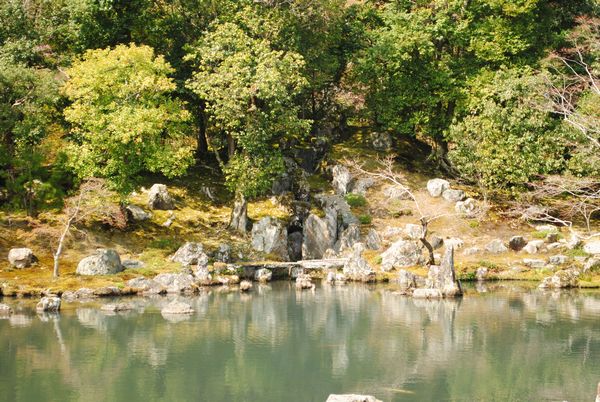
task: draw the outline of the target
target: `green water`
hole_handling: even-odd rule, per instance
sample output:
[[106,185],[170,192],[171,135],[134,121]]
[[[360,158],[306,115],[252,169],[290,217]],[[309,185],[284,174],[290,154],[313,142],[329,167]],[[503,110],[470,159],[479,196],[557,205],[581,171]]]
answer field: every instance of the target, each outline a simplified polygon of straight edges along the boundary
[[545,293],[512,285],[489,287],[484,294],[472,288],[461,301],[420,301],[394,294],[392,287],[350,285],[336,288],[318,287],[316,291],[296,292],[286,281],[254,289],[250,294],[214,290],[186,299],[197,310],[193,316],[168,320],[159,311],[171,299],[167,297],[129,299],[138,309],[124,314],[109,314],[99,310],[100,303],[64,303],[60,317],[35,315],[32,302],[4,299],[16,312],[8,319],[0,319],[0,401],[325,401],[329,393],[367,393],[386,401],[593,401],[600,376],[600,292]]

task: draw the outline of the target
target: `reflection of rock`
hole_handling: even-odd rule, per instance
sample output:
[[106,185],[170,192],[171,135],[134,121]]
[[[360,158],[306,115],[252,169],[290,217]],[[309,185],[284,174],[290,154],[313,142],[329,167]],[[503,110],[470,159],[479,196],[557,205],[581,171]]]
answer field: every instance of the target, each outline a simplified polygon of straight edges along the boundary
[[12,308],[6,304],[1,303],[0,306],[0,317],[6,317],[12,314]]
[[381,402],[381,401],[372,396],[367,395],[345,394],[330,394],[326,402]]
[[106,330],[106,316],[99,311],[98,309],[94,308],[78,308],[76,312],[78,320],[83,326],[91,328],[102,331]]
[[252,287],[252,283],[250,281],[244,280],[240,282],[240,291],[245,292],[249,291]]
[[31,317],[28,316],[23,314],[11,314],[9,318],[9,324],[14,327],[25,327],[31,325],[32,321],[33,321]]
[[303,289],[315,289],[315,285],[312,281],[310,275],[306,274],[299,274],[296,279],[295,285],[296,289],[302,290]]
[[127,311],[135,309],[133,305],[129,303],[109,303],[111,304],[106,304],[101,307],[101,311],[116,312]]
[[190,314],[194,313],[194,309],[188,304],[184,302],[177,301],[173,301],[166,306],[161,310],[161,315],[186,314]]

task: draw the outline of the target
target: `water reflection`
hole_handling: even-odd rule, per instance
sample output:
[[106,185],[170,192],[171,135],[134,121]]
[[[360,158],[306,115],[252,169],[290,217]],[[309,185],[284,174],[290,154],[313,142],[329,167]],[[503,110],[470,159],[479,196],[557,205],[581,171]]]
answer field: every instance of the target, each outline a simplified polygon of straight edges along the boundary
[[[511,285],[478,284],[463,300],[415,300],[398,294],[393,288],[353,285],[320,287],[315,291],[297,292],[290,283],[276,283],[256,286],[249,295],[232,290],[208,290],[197,296],[172,296],[129,300],[136,307],[132,311],[113,313],[100,310],[98,303],[65,303],[62,314],[36,316],[31,306],[14,304],[15,313],[0,322],[0,394],[6,400],[103,400],[324,401],[331,392],[358,392],[374,394],[384,401],[429,400],[592,400],[600,374],[600,292],[544,292]],[[195,311],[193,315],[161,316],[160,309],[175,299],[191,304]]]

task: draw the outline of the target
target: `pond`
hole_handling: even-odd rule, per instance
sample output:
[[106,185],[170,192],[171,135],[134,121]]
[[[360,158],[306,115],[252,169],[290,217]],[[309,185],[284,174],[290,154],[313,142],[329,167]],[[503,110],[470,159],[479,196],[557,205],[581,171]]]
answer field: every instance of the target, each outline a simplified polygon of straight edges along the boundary
[[108,313],[99,309],[101,301],[64,303],[60,316],[34,314],[33,301],[4,299],[15,311],[11,317],[0,320],[0,401],[325,401],[330,393],[361,393],[373,395],[384,401],[593,401],[600,376],[600,292],[544,292],[511,283],[469,289],[462,300],[425,301],[399,295],[393,288],[381,285],[318,286],[316,291],[297,292],[289,282],[276,282],[269,285],[257,286],[249,294],[213,289],[192,297],[176,297],[193,305],[195,312],[192,316],[163,317],[159,310],[174,297],[128,298],[137,308],[127,313]]

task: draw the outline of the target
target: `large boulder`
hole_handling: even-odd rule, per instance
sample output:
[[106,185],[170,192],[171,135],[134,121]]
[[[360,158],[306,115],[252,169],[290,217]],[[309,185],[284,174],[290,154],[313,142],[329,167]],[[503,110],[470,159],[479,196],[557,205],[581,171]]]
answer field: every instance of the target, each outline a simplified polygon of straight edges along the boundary
[[154,277],[154,281],[160,284],[164,288],[166,289],[167,293],[179,293],[184,292],[189,293],[195,291],[195,278],[191,274],[183,273],[164,273],[158,275]]
[[333,178],[332,185],[336,193],[340,195],[344,195],[350,192],[352,182],[353,178],[348,168],[342,165],[335,165],[332,170],[332,174]]
[[394,185],[396,186],[389,186],[385,188],[383,193],[390,201],[399,200],[410,200],[412,197],[410,193],[404,188],[400,186]]
[[386,132],[372,132],[371,135],[371,140],[373,149],[380,152],[386,152],[392,149],[393,145],[393,141],[391,135]]
[[297,261],[302,259],[302,249],[304,237],[302,232],[296,231],[297,232],[288,233],[288,253],[290,261]]
[[150,189],[148,195],[148,208],[155,210],[170,210],[174,209],[175,205],[174,200],[169,193],[166,185],[162,184],[154,184]]
[[409,239],[416,240],[420,239],[423,235],[423,228],[421,225],[413,224],[406,224],[405,228],[404,229],[404,235]]
[[161,284],[152,279],[147,278],[143,277],[137,277],[139,278],[134,278],[126,282],[126,286],[127,286],[142,294],[149,295],[159,294],[165,292],[166,290]]
[[499,254],[508,251],[508,249],[504,244],[502,240],[498,239],[494,239],[485,246],[486,251],[493,254]]
[[360,232],[360,228],[358,224],[351,224],[340,234],[339,242],[335,245],[337,250],[342,251],[353,247],[353,245],[359,242],[361,236]]
[[301,273],[296,277],[295,285],[296,289],[301,290],[305,289],[309,289],[314,290],[316,286],[315,285],[312,281],[312,280],[309,274]]
[[369,177],[365,177],[367,178],[360,178],[356,180],[352,187],[352,193],[364,195],[363,196],[367,195],[366,194],[368,189],[375,185],[375,180]]
[[80,275],[108,275],[117,273],[123,271],[124,267],[123,267],[118,253],[112,249],[98,249],[95,254],[82,259],[77,266],[76,273]]
[[568,288],[577,287],[579,284],[579,278],[580,272],[575,269],[567,269],[556,272],[554,275],[544,278],[539,287],[543,289],[550,288],[558,289],[561,288]]
[[436,266],[434,265],[430,266],[426,283],[426,288],[439,290],[444,297],[454,297],[462,295],[462,288],[460,282],[457,280],[454,268],[454,250],[451,248],[447,248],[445,252],[440,266]]
[[232,248],[229,244],[225,243],[221,243],[218,247],[213,254],[213,257],[215,261],[219,262],[228,263],[232,262]]
[[61,298],[54,296],[46,296],[41,299],[36,306],[36,310],[39,312],[59,312],[61,305]]
[[187,242],[180,247],[170,259],[171,261],[179,263],[184,266],[201,265],[208,265],[208,256],[204,252],[204,248],[201,243],[193,242]]
[[19,268],[24,268],[28,267],[32,264],[37,261],[37,259],[30,248],[14,248],[9,251],[8,258],[9,263],[14,267]]
[[289,260],[288,247],[288,242],[287,227],[279,220],[272,217],[265,217],[253,225],[252,230],[252,246],[255,250],[276,255],[280,258],[285,261]]
[[366,247],[372,250],[379,250],[381,247],[381,238],[378,233],[374,228],[371,228],[367,234],[366,239]]
[[584,244],[583,249],[586,253],[594,255],[600,255],[600,240],[592,240],[594,241],[589,241]]
[[509,241],[508,244],[508,248],[514,251],[520,251],[527,243],[524,238],[523,236],[512,236]]
[[425,262],[420,245],[416,241],[399,240],[394,243],[381,255],[382,259],[382,270],[388,271],[394,268],[400,268],[419,265]]
[[456,202],[455,207],[455,212],[463,215],[467,217],[472,217],[476,216],[478,210],[476,202],[473,198],[468,198],[465,200]]
[[229,224],[228,228],[232,230],[236,231],[240,233],[245,233],[248,231],[250,224],[247,214],[247,200],[242,196],[238,196],[234,202],[234,206],[232,210]]
[[447,180],[436,178],[432,179],[427,182],[427,190],[432,197],[438,197],[442,196],[443,192],[448,189],[450,188],[450,184]]
[[458,202],[464,200],[466,196],[464,191],[462,190],[451,189],[447,189],[443,191],[442,196],[446,201],[453,202]]
[[542,251],[544,245],[544,241],[542,240],[531,240],[533,241],[529,241],[523,248],[522,251],[526,253],[532,254],[536,254]]
[[370,282],[375,280],[375,274],[373,270],[366,260],[363,258],[362,254],[365,249],[364,244],[360,243],[353,244],[352,254],[343,267],[343,273],[348,280],[363,282]]
[[420,283],[422,278],[415,274],[411,272],[401,269],[398,273],[397,278],[396,276],[396,281],[402,290],[407,290],[414,289],[418,287]]
[[333,227],[329,224],[327,219],[320,218],[316,215],[311,213],[306,220],[303,227],[303,236],[302,255],[303,259],[318,259],[322,258],[326,250],[334,246],[336,238],[335,226]]
[[381,401],[372,396],[368,395],[346,394],[330,394],[325,402],[381,402]]
[[257,270],[256,270],[254,274],[254,279],[259,282],[265,283],[271,281],[272,277],[272,271],[266,268],[261,268]]

